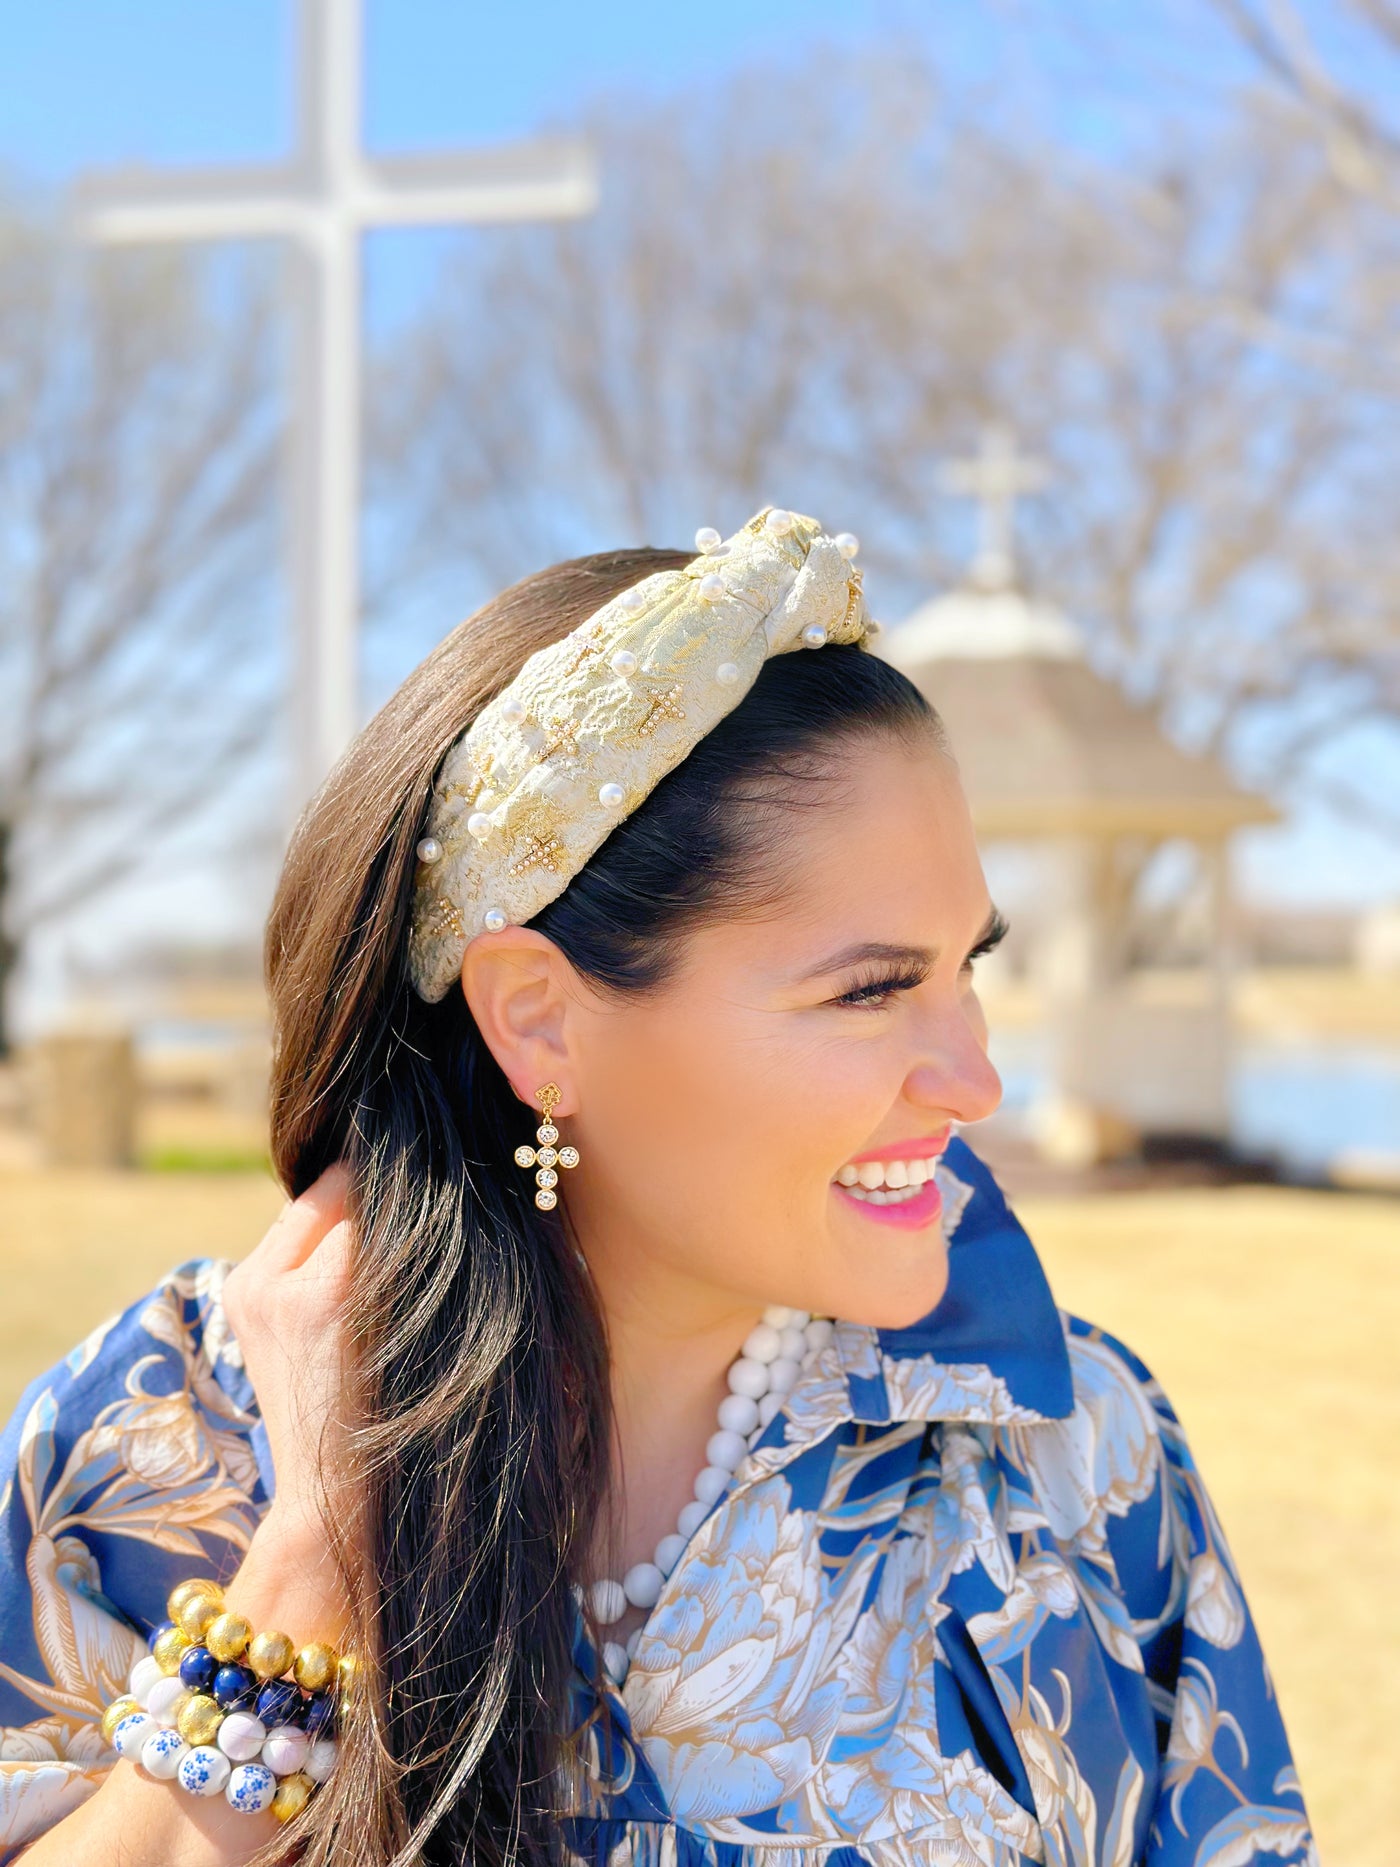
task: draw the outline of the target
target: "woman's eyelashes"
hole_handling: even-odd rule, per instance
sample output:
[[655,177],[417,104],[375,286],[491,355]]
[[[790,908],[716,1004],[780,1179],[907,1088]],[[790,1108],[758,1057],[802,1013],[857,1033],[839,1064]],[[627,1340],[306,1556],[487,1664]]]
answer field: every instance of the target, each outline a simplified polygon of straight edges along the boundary
[[[918,986],[928,977],[928,968],[911,968],[899,973],[883,973],[859,982],[833,1000],[833,1004],[876,1009],[883,1008],[894,994]],[[995,927],[969,954],[960,968],[960,975],[970,975],[977,959],[990,953],[1002,942],[1009,928],[1004,920],[999,917]]]
[[882,974],[858,983],[832,1001],[834,1004],[880,1008],[882,1003],[898,991],[910,989],[923,981],[927,974],[924,969],[910,970],[896,974]]

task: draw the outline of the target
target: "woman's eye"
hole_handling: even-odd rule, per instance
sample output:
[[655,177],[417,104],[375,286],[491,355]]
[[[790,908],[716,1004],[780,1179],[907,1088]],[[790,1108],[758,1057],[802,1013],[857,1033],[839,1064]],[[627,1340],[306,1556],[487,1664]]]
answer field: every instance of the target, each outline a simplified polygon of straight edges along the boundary
[[898,991],[912,988],[922,982],[923,974],[907,974],[890,975],[861,983],[842,994],[833,1002],[843,1005],[859,1006],[878,1009]]

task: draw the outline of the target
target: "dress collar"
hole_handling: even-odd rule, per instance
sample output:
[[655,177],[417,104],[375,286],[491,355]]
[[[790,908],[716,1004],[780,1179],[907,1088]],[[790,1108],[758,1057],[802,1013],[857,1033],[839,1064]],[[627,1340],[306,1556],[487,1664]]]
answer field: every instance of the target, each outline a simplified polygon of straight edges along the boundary
[[988,1167],[960,1137],[953,1137],[935,1172],[945,1202],[941,1224],[949,1249],[949,1282],[938,1304],[922,1319],[894,1330],[839,1319],[828,1344],[814,1357],[734,1473],[736,1492],[790,1463],[802,1450],[846,1422],[882,1426],[900,1422],[956,1421],[1024,1425],[1066,1418],[1075,1410],[1072,1375],[1061,1317],[1029,1235],[1012,1212]]
[[1027,1232],[1012,1212],[988,1167],[959,1136],[949,1142],[935,1175],[944,1197],[943,1231],[949,1247],[949,1283],[939,1303],[922,1319],[896,1330],[839,1322],[834,1338],[848,1387],[852,1419],[870,1423],[916,1419],[1013,1420],[1020,1422],[1067,1417],[1075,1410],[1071,1370],[1061,1319],[1044,1270]]

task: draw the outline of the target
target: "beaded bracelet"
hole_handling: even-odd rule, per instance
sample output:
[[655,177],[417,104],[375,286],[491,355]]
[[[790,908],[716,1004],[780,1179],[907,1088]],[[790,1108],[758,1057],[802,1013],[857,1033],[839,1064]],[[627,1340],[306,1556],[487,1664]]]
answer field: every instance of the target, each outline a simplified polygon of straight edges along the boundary
[[227,1608],[220,1585],[198,1578],[177,1584],[166,1601],[169,1619],[151,1631],[148,1654],[132,1668],[128,1692],[107,1705],[100,1725],[105,1739],[152,1778],[175,1782],[190,1794],[208,1798],[222,1793],[233,1808],[252,1814],[269,1808],[280,1822],[294,1818],[334,1768],[337,1749],[335,1732],[354,1674],[354,1658],[318,1641],[295,1650],[289,1636],[274,1629],[256,1634],[245,1618]]

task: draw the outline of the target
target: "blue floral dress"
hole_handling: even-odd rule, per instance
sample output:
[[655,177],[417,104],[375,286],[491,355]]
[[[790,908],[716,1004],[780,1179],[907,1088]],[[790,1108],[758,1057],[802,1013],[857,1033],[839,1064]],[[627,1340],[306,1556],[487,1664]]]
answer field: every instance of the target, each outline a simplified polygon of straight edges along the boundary
[[[580,1619],[571,1714],[588,1731],[586,1802],[562,1817],[566,1854],[582,1867],[1013,1867],[1316,1867],[1316,1853],[1270,1675],[1221,1529],[1170,1401],[1141,1360],[1107,1333],[1057,1309],[1033,1247],[985,1165],[957,1138],[939,1166],[951,1268],[948,1291],[926,1319],[897,1331],[841,1321],[689,1539],[644,1627],[604,1736]],[[186,1262],[29,1387],[0,1445],[0,1866],[89,1795],[115,1760],[98,1729],[171,1585],[193,1569],[230,1573],[270,1500],[273,1479],[265,1432],[220,1300],[226,1260]]]

